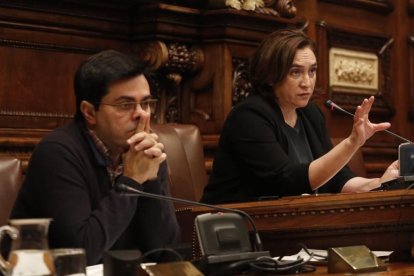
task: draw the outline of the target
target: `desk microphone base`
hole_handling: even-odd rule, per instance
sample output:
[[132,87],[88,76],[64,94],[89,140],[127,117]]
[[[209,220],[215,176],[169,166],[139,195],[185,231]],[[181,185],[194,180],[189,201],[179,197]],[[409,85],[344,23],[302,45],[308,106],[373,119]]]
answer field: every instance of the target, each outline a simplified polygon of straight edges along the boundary
[[377,258],[366,246],[360,245],[358,246],[339,247],[333,248],[329,248],[328,253],[328,273],[362,273],[383,271],[387,270],[387,266],[382,260]]
[[245,266],[237,266],[230,270],[228,269],[233,265],[242,262],[248,264],[249,260],[252,261],[260,257],[266,256],[270,256],[269,251],[262,251],[258,252],[244,252],[228,254],[206,256],[202,259],[192,262],[196,267],[206,275],[230,275],[241,274],[245,268]]

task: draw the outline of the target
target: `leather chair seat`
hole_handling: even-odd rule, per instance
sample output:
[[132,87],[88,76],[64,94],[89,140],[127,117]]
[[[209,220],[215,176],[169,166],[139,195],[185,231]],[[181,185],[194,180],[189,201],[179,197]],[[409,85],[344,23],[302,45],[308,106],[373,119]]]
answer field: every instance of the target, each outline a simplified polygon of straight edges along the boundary
[[[205,165],[203,146],[201,136],[198,127],[194,125],[182,124],[160,124],[158,125],[152,125],[152,129],[159,137],[160,142],[164,144],[164,149],[167,156],[167,163],[169,171],[170,185],[171,196],[179,198],[196,201],[200,201],[204,188],[207,184],[207,175]],[[175,204],[176,207],[184,207],[183,205]]]
[[0,157],[0,226],[8,223],[8,220],[18,194],[22,184],[22,169],[21,160],[17,158],[11,157]]

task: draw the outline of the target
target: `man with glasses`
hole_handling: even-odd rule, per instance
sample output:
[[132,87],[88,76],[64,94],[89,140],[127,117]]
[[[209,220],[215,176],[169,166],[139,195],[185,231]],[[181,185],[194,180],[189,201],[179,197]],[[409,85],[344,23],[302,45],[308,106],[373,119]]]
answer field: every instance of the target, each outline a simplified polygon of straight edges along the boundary
[[[88,265],[99,263],[105,251],[119,249],[138,249],[144,252],[167,247],[177,241],[179,231],[173,206],[170,202],[146,198],[122,196],[116,193],[115,188],[118,182],[148,192],[169,196],[167,179],[166,156],[156,134],[150,132],[150,115],[155,109],[156,100],[151,97],[149,85],[145,76],[147,68],[143,63],[116,51],[108,50],[92,56],[81,65],[76,74],[74,82],[76,101],[75,121],[67,126],[57,129],[43,139],[33,152],[28,168],[26,178],[12,214],[14,218],[48,217],[53,219],[49,231],[49,243],[52,248],[73,247],[85,248]],[[161,251],[150,255],[158,261],[164,257]]]

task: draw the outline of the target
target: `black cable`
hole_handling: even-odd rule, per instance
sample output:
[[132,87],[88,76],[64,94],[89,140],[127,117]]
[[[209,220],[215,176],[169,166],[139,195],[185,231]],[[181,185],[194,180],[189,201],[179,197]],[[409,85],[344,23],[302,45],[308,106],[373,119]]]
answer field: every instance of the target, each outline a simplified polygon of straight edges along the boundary
[[307,264],[313,256],[312,255],[307,259],[305,260],[301,258],[297,260],[289,261],[282,261],[269,257],[263,256],[256,259],[245,260],[234,262],[226,266],[212,275],[232,275],[247,272],[263,272],[275,274],[305,273],[312,272],[317,269],[312,265]]
[[301,243],[299,243],[299,246],[302,247],[303,250],[310,256],[317,258],[321,258],[323,260],[327,260],[327,256],[324,256],[316,253],[309,250],[305,244]]
[[157,249],[153,249],[146,252],[139,258],[139,262],[140,262],[145,258],[152,254],[160,252],[166,251],[170,253],[171,253],[176,256],[179,261],[183,261],[184,260],[182,256],[176,251],[170,248],[155,248]]

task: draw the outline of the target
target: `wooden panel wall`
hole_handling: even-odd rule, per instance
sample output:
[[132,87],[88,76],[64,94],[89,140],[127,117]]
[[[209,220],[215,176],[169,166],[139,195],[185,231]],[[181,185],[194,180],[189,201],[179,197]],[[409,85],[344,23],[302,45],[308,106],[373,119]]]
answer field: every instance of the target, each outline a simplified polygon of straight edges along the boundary
[[[0,154],[13,154],[27,161],[33,148],[42,136],[54,128],[70,121],[75,108],[72,84],[73,75],[80,62],[98,50],[111,48],[131,52],[150,61],[155,71],[153,93],[162,101],[156,120],[161,123],[170,122],[194,123],[199,126],[204,138],[207,165],[210,166],[223,123],[232,106],[242,99],[251,88],[246,81],[246,60],[261,40],[270,32],[286,26],[301,26],[319,45],[319,61],[318,82],[315,98],[325,112],[332,137],[345,137],[350,131],[352,120],[344,115],[329,112],[323,105],[326,99],[333,98],[351,112],[366,94],[355,91],[340,91],[330,88],[328,74],[329,65],[328,54],[331,47],[340,47],[371,52],[380,58],[380,88],[376,91],[371,91],[378,99],[372,114],[372,121],[389,120],[392,124],[392,131],[409,138],[413,137],[412,121],[414,117],[414,0],[295,0],[296,16],[290,19],[289,1],[265,1],[268,5],[263,9],[254,11],[238,10],[214,4],[220,1],[162,0],[158,1],[108,0],[68,0],[56,1],[2,0],[0,7]],[[388,163],[397,157],[396,149],[400,141],[386,134],[379,134],[369,140],[363,149],[369,174],[373,176],[383,171]]]
[[19,157],[26,163],[33,148],[44,135],[54,128],[68,122],[72,119],[74,111],[73,78],[75,70],[86,57],[102,49],[108,48],[123,49],[128,46],[125,42],[129,31],[129,19],[125,19],[126,9],[119,5],[106,6],[95,4],[91,0],[88,5],[61,1],[57,5],[47,1],[1,1],[0,6],[0,144],[1,154],[11,154]]
[[[374,95],[377,99],[371,114],[371,120],[375,122],[384,121],[390,121],[392,125],[390,130],[411,140],[414,138],[412,123],[408,116],[412,106],[411,85],[414,76],[411,70],[413,61],[408,58],[410,50],[410,38],[414,29],[413,12],[413,1],[360,1],[356,0],[348,1],[330,0],[304,1],[295,1],[297,7],[309,21],[308,33],[318,43],[320,68],[319,72],[318,87],[323,99],[329,98],[334,99],[352,113],[363,96]],[[367,94],[356,91],[349,93],[342,93],[330,88],[328,74],[328,51],[332,46],[373,53],[379,57],[379,79],[380,88]],[[363,148],[366,165],[369,175],[376,176],[380,175],[391,161],[397,158],[397,147],[402,141],[384,133],[379,133],[370,139]],[[353,121],[345,115],[333,113],[325,109],[331,136],[336,137],[343,137],[349,134]]]

